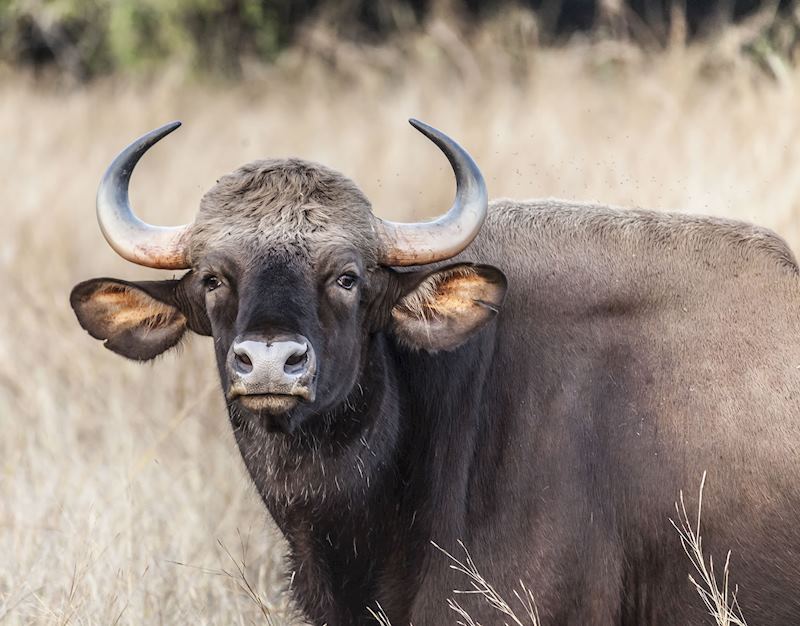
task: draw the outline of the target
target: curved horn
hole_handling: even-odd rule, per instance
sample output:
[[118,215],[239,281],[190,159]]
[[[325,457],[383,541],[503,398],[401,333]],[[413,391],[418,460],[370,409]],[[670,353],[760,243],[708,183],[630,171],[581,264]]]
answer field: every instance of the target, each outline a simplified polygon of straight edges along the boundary
[[436,144],[448,159],[454,171],[457,187],[455,200],[448,212],[435,220],[421,223],[396,223],[376,218],[376,226],[382,246],[381,264],[394,266],[421,265],[451,258],[466,248],[477,235],[486,217],[488,206],[488,195],[482,174],[470,155],[455,141],[440,131],[417,120],[409,119],[410,124]]
[[160,227],[145,223],[134,214],[130,204],[128,191],[131,174],[142,155],[157,142],[180,126],[180,122],[172,122],[140,137],[123,150],[114,160],[105,172],[98,189],[96,203],[98,221],[102,232],[111,247],[124,258],[134,263],[159,269],[184,269],[190,267],[186,247],[189,225],[174,227]]

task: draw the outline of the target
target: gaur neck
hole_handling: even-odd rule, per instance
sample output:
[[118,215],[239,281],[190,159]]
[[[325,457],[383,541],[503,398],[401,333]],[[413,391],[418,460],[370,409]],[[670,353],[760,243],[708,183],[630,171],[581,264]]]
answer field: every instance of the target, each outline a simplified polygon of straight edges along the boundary
[[[302,605],[309,618],[332,625],[369,623],[362,611],[366,601],[374,609],[379,603],[394,623],[408,623],[409,617],[398,608],[411,606],[428,562],[434,553],[446,567],[446,559],[430,547],[431,539],[450,548],[461,535],[464,511],[453,509],[466,503],[467,482],[482,371],[457,366],[472,351],[478,364],[481,345],[462,348],[460,357],[404,352],[383,335],[373,337],[361,376],[348,401],[316,423],[321,430],[285,436],[244,424],[234,431],[247,467],[262,498],[289,543],[293,583],[297,599],[319,598],[320,605]],[[351,613],[341,614],[338,622],[331,621],[332,612],[339,615],[345,606]]]
[[[264,502],[289,543],[292,584],[298,599],[328,599],[324,606],[301,606],[310,618],[331,624],[331,611],[352,607],[351,615],[341,615],[337,624],[361,624],[367,616],[361,614],[366,600],[373,597],[380,603],[377,581],[388,579],[401,583],[413,564],[395,562],[404,554],[422,554],[421,550],[409,550],[408,528],[417,530],[403,501],[414,498],[407,494],[403,468],[397,463],[403,439],[395,368],[388,340],[376,334],[365,358],[361,377],[347,401],[334,411],[315,420],[314,431],[306,430],[289,435],[270,433],[254,424],[242,423],[233,429],[245,463]],[[407,580],[403,593],[413,593],[411,580]]]

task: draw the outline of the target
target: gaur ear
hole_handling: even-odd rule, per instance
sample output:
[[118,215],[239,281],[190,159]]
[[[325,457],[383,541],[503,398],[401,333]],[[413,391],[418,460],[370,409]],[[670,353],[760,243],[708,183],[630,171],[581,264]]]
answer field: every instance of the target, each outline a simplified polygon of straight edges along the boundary
[[178,343],[188,328],[187,318],[177,305],[176,292],[180,280],[152,281],[136,283],[106,278],[99,278],[80,283],[71,291],[70,302],[80,324],[93,337],[104,341],[105,347],[127,358],[142,361],[150,360]]
[[485,325],[497,314],[505,296],[507,285],[506,278],[500,270],[487,265],[456,264],[427,274],[419,273],[398,275],[406,286],[403,295],[394,306],[391,313],[393,331],[399,340],[409,346],[427,351],[452,350],[464,343],[470,336]]

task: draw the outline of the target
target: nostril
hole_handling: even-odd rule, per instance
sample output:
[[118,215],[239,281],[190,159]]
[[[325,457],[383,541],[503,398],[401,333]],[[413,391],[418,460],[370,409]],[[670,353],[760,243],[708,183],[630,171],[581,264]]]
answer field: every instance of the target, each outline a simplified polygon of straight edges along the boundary
[[241,373],[248,373],[253,370],[253,366],[252,362],[250,358],[246,353],[242,352],[236,352],[234,358],[234,363],[237,370]]
[[299,364],[305,361],[306,357],[306,353],[300,354],[299,353],[290,356],[285,363],[290,366]]
[[284,367],[284,372],[288,374],[298,374],[305,370],[308,357],[308,351],[307,346],[303,352],[296,352],[290,355],[286,360]]

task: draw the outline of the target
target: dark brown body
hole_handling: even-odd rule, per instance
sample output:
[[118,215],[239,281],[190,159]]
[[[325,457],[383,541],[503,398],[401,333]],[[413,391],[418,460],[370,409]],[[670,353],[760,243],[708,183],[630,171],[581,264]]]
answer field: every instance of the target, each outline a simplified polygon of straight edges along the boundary
[[[295,458],[251,431],[236,431],[244,458],[267,504],[293,546],[296,595],[318,624],[362,624],[364,606],[380,603],[395,624],[441,624],[454,622],[445,600],[468,582],[429,541],[458,554],[461,539],[485,578],[510,600],[521,579],[534,594],[543,624],[676,625],[711,623],[687,577],[692,567],[670,522],[681,489],[693,516],[702,473],[708,471],[702,527],[705,549],[720,567],[731,549],[731,578],[739,587],[738,601],[750,622],[777,625],[800,624],[800,480],[800,284],[794,259],[781,240],[769,232],[736,222],[550,203],[515,204],[494,203],[481,235],[460,259],[495,265],[509,278],[508,296],[496,321],[455,352],[432,354],[406,351],[389,337],[374,340],[366,413],[380,414],[378,425],[359,432],[381,458],[363,469],[370,475],[359,495],[342,499],[333,486],[335,459],[325,478],[309,470],[303,479],[325,491],[288,506],[274,493],[282,478],[273,474],[277,458]],[[500,623],[500,616],[477,597],[461,596],[462,605],[482,624]],[[329,450],[358,450],[345,438]],[[353,471],[337,480],[359,482]],[[317,449],[324,464],[327,447]]]

